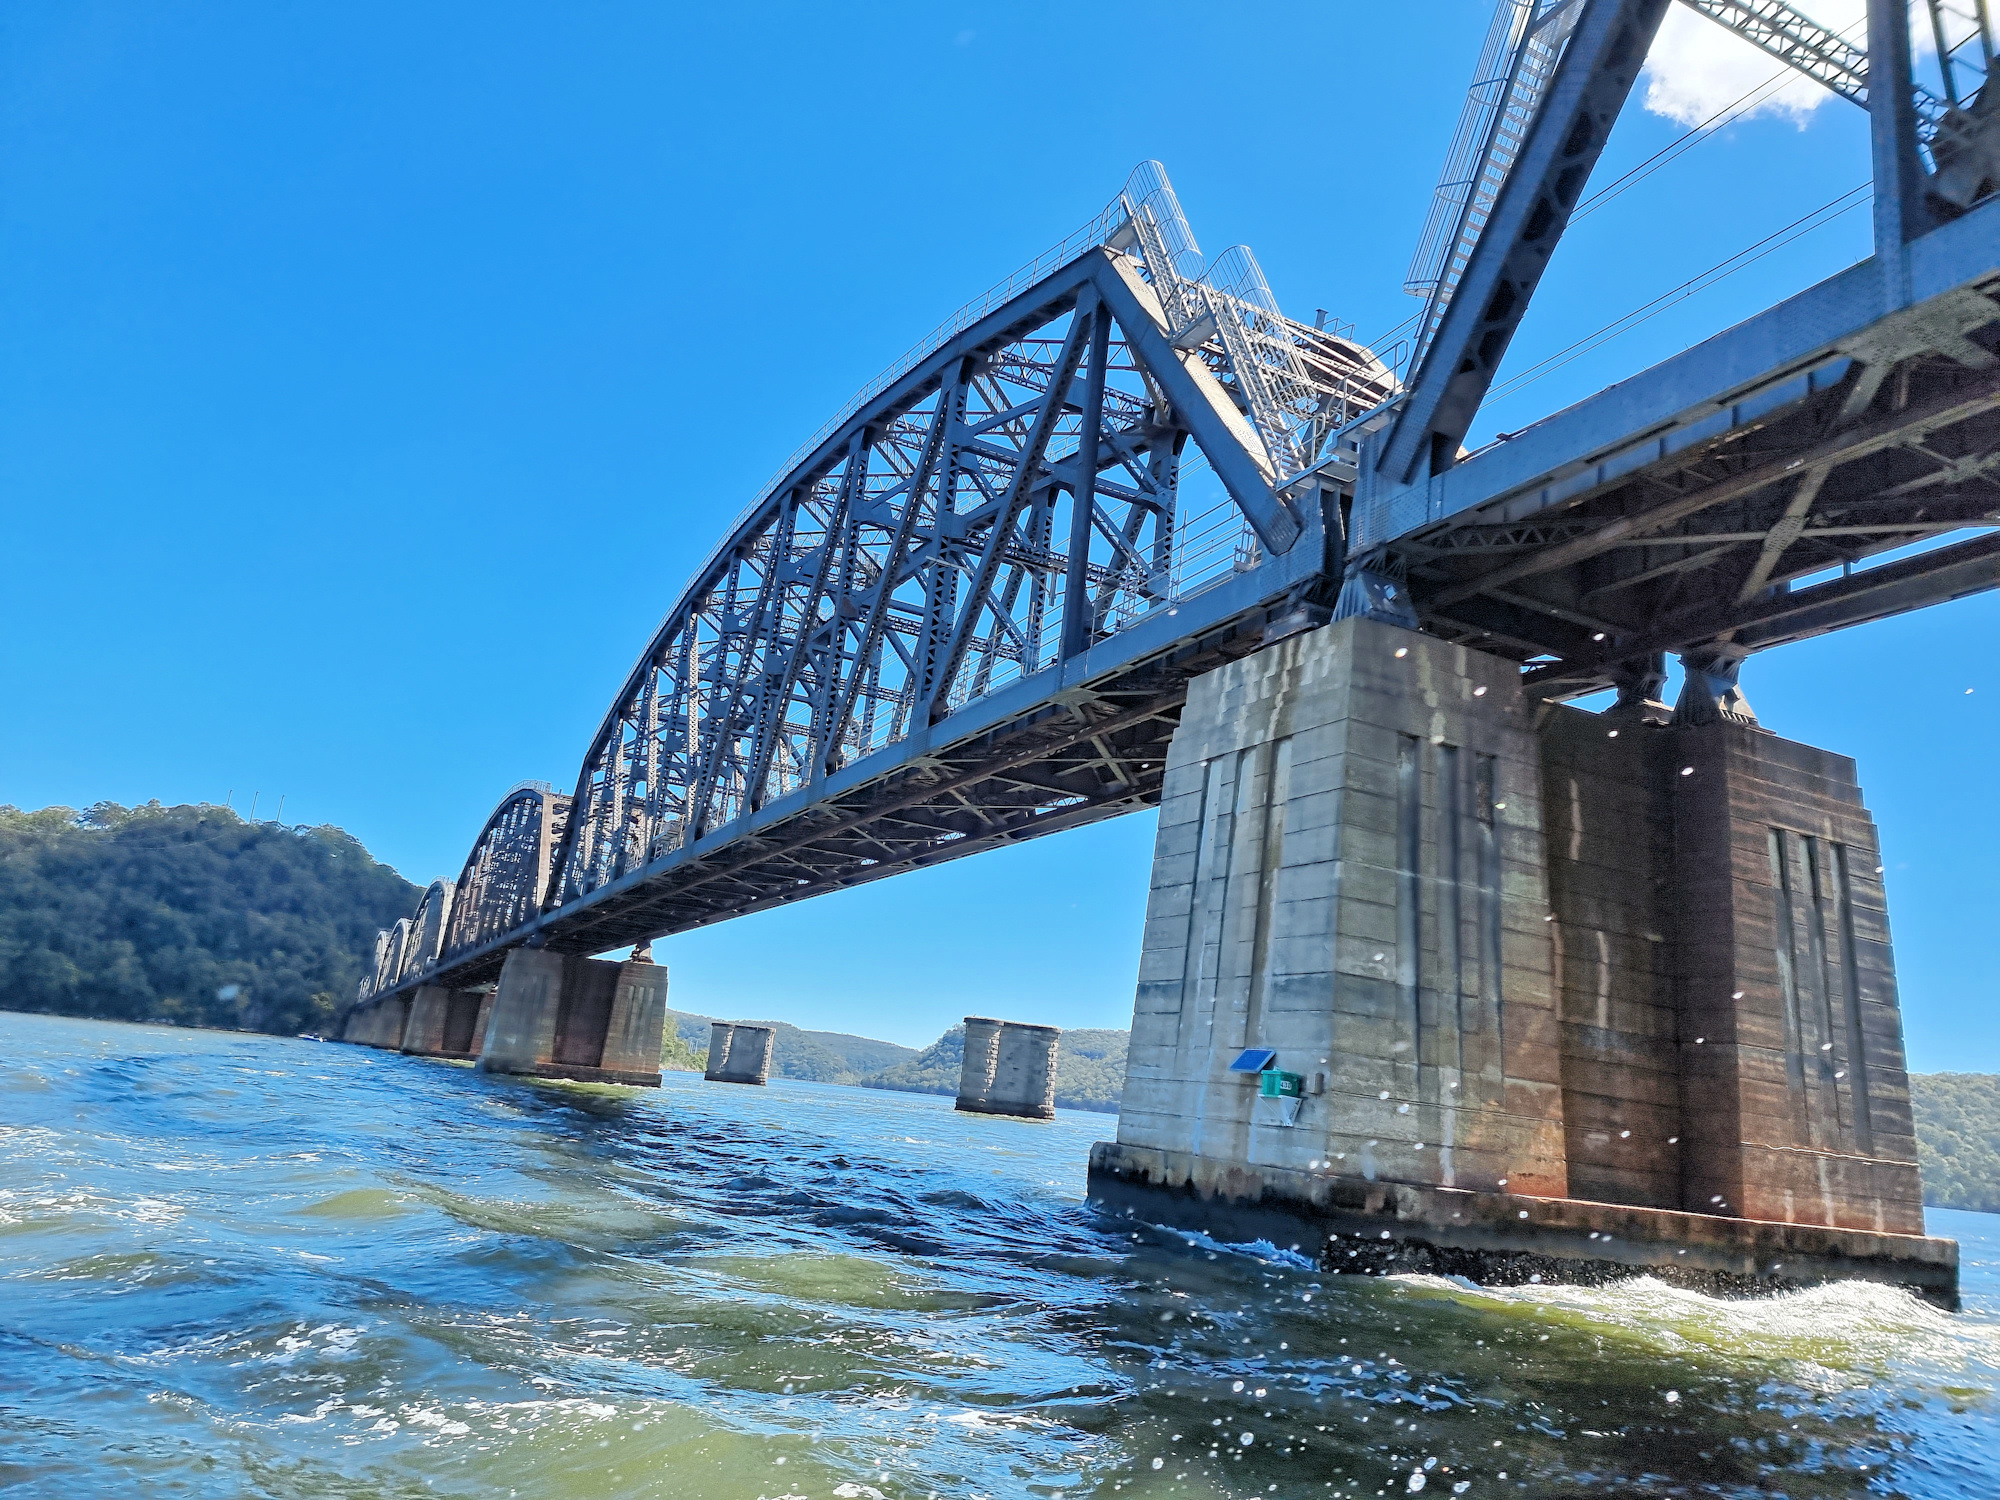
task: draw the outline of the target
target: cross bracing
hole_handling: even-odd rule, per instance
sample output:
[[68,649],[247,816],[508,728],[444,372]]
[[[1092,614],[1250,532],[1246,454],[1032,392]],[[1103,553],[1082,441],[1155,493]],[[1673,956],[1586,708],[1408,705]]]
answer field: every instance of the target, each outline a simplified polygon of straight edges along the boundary
[[983,298],[869,387],[752,505],[666,615],[590,745],[571,797],[527,786],[504,798],[467,859],[450,925],[434,958],[380,967],[376,989],[443,975],[467,983],[532,925],[562,950],[594,951],[1107,816],[1153,799],[1188,676],[1255,646],[1265,626],[1323,578],[1339,536],[1338,473],[1353,473],[1345,427],[1395,393],[1387,368],[1342,333],[1285,319],[1250,251],[1239,246],[1205,262],[1163,171],[1150,162],[1038,278]]

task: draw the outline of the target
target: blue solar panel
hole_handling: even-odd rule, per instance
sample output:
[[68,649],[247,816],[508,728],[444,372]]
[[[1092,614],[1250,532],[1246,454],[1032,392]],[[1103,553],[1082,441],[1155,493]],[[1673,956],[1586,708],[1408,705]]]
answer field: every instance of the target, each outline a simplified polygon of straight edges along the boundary
[[1251,1073],[1257,1073],[1267,1070],[1275,1064],[1276,1052],[1270,1049],[1246,1049],[1238,1055],[1229,1067],[1229,1071]]

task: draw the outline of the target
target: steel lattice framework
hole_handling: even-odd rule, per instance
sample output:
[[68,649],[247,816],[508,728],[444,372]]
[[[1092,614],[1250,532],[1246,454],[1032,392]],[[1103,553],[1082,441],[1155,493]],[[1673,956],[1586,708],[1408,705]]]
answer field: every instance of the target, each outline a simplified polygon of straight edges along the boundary
[[[1122,811],[1152,798],[1188,676],[1256,643],[1265,624],[1326,575],[1328,498],[1352,468],[1351,423],[1395,394],[1388,369],[1342,332],[1284,318],[1252,253],[1238,246],[1205,263],[1162,169],[1149,162],[1077,237],[959,315],[850,405],[744,514],[665,617],[590,744],[571,799],[528,785],[503,798],[468,857],[440,946],[405,939],[363,987],[364,995],[439,973],[469,983],[539,919],[558,948],[593,951]],[[778,818],[789,838],[753,837]]]

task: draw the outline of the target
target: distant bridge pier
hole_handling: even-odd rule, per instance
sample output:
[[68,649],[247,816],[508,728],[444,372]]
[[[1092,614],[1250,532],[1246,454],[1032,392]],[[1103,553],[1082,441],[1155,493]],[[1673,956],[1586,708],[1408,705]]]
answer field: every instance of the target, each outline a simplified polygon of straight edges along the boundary
[[461,990],[427,984],[418,988],[410,1002],[409,1016],[403,1030],[401,1049],[405,1054],[461,1059],[477,1057],[475,1040],[482,1011],[490,1006],[491,991]]
[[481,992],[471,1035],[464,1056],[476,1061],[482,1052],[498,987],[488,987]]
[[[1956,1298],[1956,1245],[1925,1238],[1877,842],[1849,760],[1766,733],[1737,708],[1682,723],[1642,696],[1603,715],[1530,702],[1514,662],[1358,616],[1287,640],[1196,680],[1169,755],[1119,1137],[1092,1150],[1091,1196],[1140,1218],[1304,1247],[1334,1269],[1431,1269],[1493,1282],[1608,1278],[1638,1269],[1724,1290],[1856,1277],[1906,1284],[1945,1303]],[[1699,694],[1712,707],[1734,690],[1734,673]]]
[[391,995],[350,1012],[343,1030],[342,1039],[386,1050],[400,1050],[411,1005],[409,996]]
[[774,1050],[775,1032],[773,1027],[716,1021],[712,1023],[709,1055],[704,1074],[705,1080],[760,1086],[767,1085]]
[[487,1017],[478,1063],[485,1071],[655,1087],[661,1083],[660,1056],[667,1007],[668,969],[646,961],[609,962],[525,947],[508,953]]
[[967,1016],[960,1088],[954,1107],[960,1111],[1052,1120],[1060,1033],[1056,1027]]

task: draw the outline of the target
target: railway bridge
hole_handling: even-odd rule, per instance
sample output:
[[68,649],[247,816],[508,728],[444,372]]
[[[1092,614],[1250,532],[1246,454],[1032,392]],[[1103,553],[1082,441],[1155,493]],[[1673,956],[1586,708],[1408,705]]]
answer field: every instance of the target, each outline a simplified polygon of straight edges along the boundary
[[[381,940],[343,1036],[552,1076],[655,1082],[666,985],[649,944],[672,933],[1152,805],[1162,811],[1120,1136],[1092,1156],[1092,1193],[1117,1212],[1311,1243],[1330,1265],[1431,1265],[1492,1278],[1655,1272],[1746,1287],[1859,1274],[1955,1296],[1955,1246],[1924,1237],[1877,840],[1849,761],[1758,725],[1741,674],[1756,652],[1990,588],[2000,580],[2000,95],[1984,88],[1994,43],[1983,0],[1923,0],[1924,77],[1913,58],[1908,0],[1870,0],[1865,37],[1842,37],[1781,0],[1681,0],[1869,113],[1874,255],[1680,355],[1474,452],[1465,440],[1636,79],[1669,0],[1500,0],[1409,279],[1423,309],[1387,359],[1336,322],[1285,317],[1247,248],[1204,256],[1161,168],[1148,162],[1085,228],[945,323],[802,446],[731,526],[646,644],[585,752],[571,793],[525,782],[503,797],[460,870]],[[1684,667],[1678,702],[1659,702],[1670,654]]]

